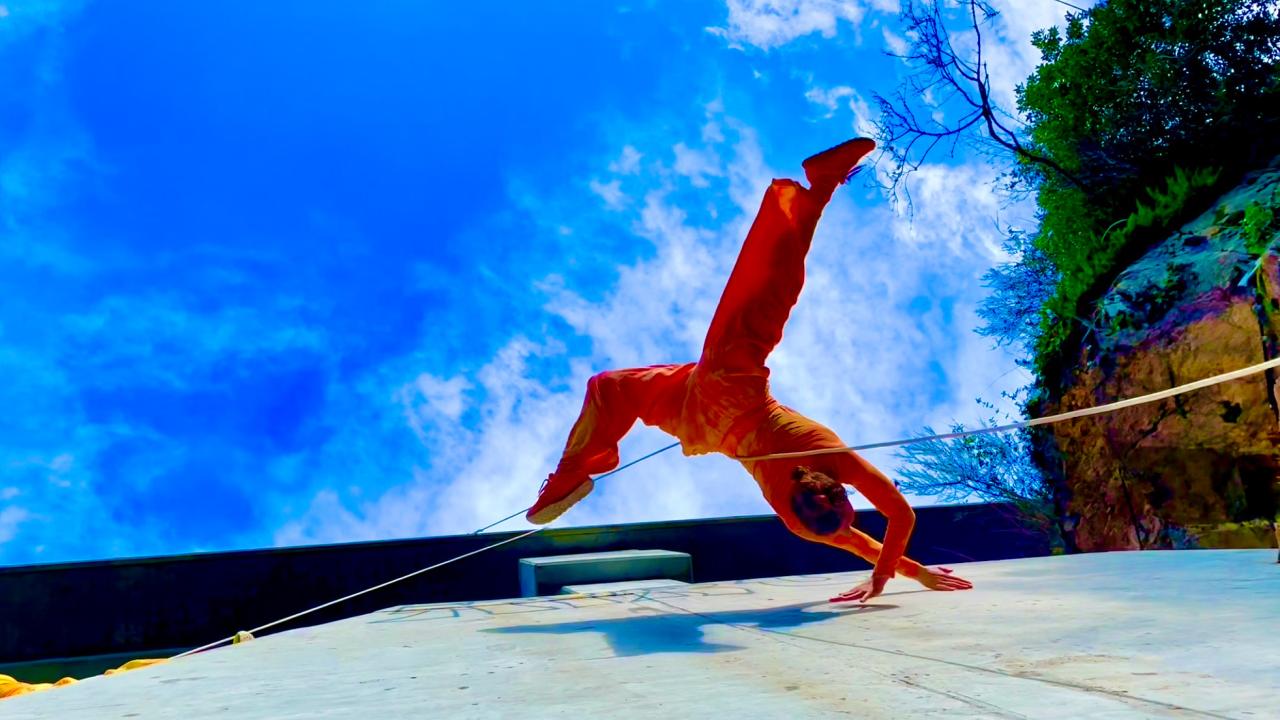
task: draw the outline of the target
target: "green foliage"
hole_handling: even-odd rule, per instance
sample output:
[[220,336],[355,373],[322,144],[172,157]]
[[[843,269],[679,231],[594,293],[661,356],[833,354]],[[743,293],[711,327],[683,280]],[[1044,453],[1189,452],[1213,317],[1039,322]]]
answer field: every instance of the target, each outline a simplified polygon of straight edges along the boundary
[[[1255,134],[1277,124],[1273,107],[1280,89],[1275,70],[1280,59],[1280,17],[1268,0],[1111,0],[1070,18],[1064,31],[1053,28],[1033,33],[1033,44],[1041,51],[1042,63],[1019,91],[1019,107],[1029,120],[1032,144],[1085,182],[1085,191],[1108,206],[1103,217],[1118,217],[1146,187],[1170,173],[1174,165],[1207,166],[1221,163],[1223,157],[1251,155],[1251,142],[1264,141],[1263,154],[1276,147],[1274,139]],[[1049,191],[1072,186],[1046,173],[1040,165],[1026,168],[1051,180]]]
[[[1119,268],[1117,261],[1127,257],[1136,246],[1141,247],[1154,234],[1162,234],[1194,199],[1215,186],[1220,176],[1220,169],[1200,169],[1189,173],[1176,167],[1173,175],[1166,179],[1164,189],[1150,188],[1146,190],[1150,204],[1138,202],[1135,210],[1122,220],[1114,223],[1099,236],[1077,237],[1073,243],[1062,243],[1054,247],[1057,257],[1050,255],[1061,272],[1061,278],[1053,295],[1044,302],[1041,314],[1041,330],[1036,348],[1036,366],[1043,378],[1044,361],[1058,357],[1080,318],[1079,305],[1098,292],[1101,282],[1110,279]],[[1059,223],[1050,224],[1047,217],[1039,237],[1045,237],[1046,227],[1051,233]]]
[[1034,348],[1040,327],[1040,312],[1044,303],[1053,293],[1058,281],[1057,271],[1053,263],[1033,244],[1031,234],[1011,229],[1003,244],[1003,250],[1015,260],[998,265],[983,275],[983,284],[990,292],[977,311],[984,324],[976,330],[978,334],[996,339],[998,344],[1016,345],[1028,353]]
[[1269,203],[1265,204],[1257,200],[1250,202],[1243,212],[1236,215],[1245,238],[1246,251],[1250,254],[1258,256],[1256,263],[1241,282],[1241,287],[1253,276],[1256,289],[1263,296],[1266,291],[1262,275],[1258,271],[1264,260],[1264,255],[1274,240],[1275,206],[1280,203],[1280,185],[1273,190]]
[[[1056,529],[1052,490],[1045,477],[1031,460],[1029,435],[1026,429],[1014,429],[949,440],[930,440],[905,446],[896,453],[904,462],[899,472],[899,489],[911,494],[936,497],[943,502],[975,501],[1009,503],[1016,507],[1021,518],[1039,531],[1055,535]],[[987,429],[1010,423],[1011,417],[996,415],[982,425]],[[952,424],[950,432],[963,432],[966,428],[960,424]],[[993,404],[979,400],[987,410],[994,410]],[[924,427],[924,435],[935,435],[932,428]]]
[[1143,227],[1161,226],[1178,215],[1195,191],[1201,188],[1212,188],[1221,174],[1221,168],[1201,169],[1189,174],[1185,173],[1181,168],[1175,168],[1175,174],[1166,180],[1167,188],[1163,191],[1148,188],[1147,193],[1154,202],[1150,207],[1138,202],[1136,211],[1128,217],[1124,231],[1131,235],[1137,229]]
[[[1273,234],[1271,229],[1275,218],[1275,214],[1272,204],[1265,205],[1255,200],[1246,207],[1241,225],[1245,235],[1247,251],[1251,254],[1261,255],[1271,243]],[[1275,194],[1273,194],[1273,205],[1275,201]],[[1280,194],[1279,188],[1276,194]]]
[[1265,0],[1112,0],[1070,17],[1064,28],[1048,28],[1032,35],[1043,62],[1019,90],[1019,108],[1029,122],[1029,147],[1066,171],[1058,173],[1045,163],[1021,162],[1018,176],[1035,187],[1043,221],[1033,243],[1058,270],[1059,283],[1043,307],[1034,365],[1042,374],[1049,364],[1066,361],[1061,355],[1102,286],[1147,243],[1159,238],[1214,189],[1217,182],[1263,163],[1280,149],[1280,98],[1280,15]]

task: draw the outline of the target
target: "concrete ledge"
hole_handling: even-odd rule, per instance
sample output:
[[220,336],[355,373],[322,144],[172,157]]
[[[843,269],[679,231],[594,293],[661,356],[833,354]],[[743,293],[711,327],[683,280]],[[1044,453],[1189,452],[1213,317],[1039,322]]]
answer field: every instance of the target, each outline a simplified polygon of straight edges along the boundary
[[671,579],[647,579],[616,582],[570,585],[561,588],[561,594],[599,594],[649,590],[653,589],[678,587],[689,585],[685,582]]
[[689,553],[650,549],[522,558],[519,563],[520,588],[522,597],[531,597],[558,593],[563,586],[636,580],[669,579],[692,581],[692,559]]

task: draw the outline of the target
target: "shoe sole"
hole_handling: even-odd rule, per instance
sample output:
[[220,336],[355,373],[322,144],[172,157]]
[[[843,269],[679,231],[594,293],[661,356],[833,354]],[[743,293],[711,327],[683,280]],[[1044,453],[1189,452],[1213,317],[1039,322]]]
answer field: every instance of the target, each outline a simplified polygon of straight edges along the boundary
[[591,479],[587,479],[565,497],[541,509],[535,514],[527,516],[528,521],[534,524],[541,525],[549,523],[556,519],[593,490],[594,484]]
[[[851,176],[858,166],[862,159],[876,149],[876,143],[868,138],[855,138],[810,156],[801,163],[807,178],[811,183],[819,179],[810,173],[817,170],[813,166],[826,156],[830,156],[845,152],[854,151],[855,146],[866,147],[859,155],[857,159],[849,169],[848,175]],[[848,177],[845,177],[843,181],[847,181]]]

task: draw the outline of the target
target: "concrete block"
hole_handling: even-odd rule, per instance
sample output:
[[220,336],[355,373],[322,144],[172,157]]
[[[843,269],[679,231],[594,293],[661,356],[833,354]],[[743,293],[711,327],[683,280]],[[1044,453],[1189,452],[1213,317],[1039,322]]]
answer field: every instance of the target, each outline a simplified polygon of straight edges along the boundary
[[690,554],[663,550],[626,550],[620,551],[528,558],[521,559],[519,565],[520,583],[522,596],[527,597],[555,594],[563,587],[572,585],[654,579],[671,579],[692,582],[692,562]]
[[561,588],[561,594],[593,594],[648,590],[652,589],[687,586],[686,582],[670,579],[646,579],[615,582],[567,585]]

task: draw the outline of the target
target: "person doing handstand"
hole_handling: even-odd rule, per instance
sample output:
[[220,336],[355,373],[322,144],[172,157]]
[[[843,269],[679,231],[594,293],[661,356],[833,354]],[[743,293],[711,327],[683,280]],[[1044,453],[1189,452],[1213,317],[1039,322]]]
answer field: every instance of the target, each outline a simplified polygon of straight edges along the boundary
[[[752,459],[763,455],[841,448],[845,445],[832,430],[777,402],[770,393],[765,360],[781,340],[783,327],[804,285],[804,264],[819,217],[839,184],[847,182],[860,160],[876,146],[873,141],[859,137],[806,159],[802,164],[810,188],[792,180],[774,180],[766,192],[712,320],[699,361],[602,372],[589,379],[583,410],[573,427],[556,470],[546,480],[526,517],[532,524],[548,524],[594,489],[591,475],[609,471],[619,464],[618,443],[638,419],[678,438],[686,456],[718,452],[740,461],[787,528],[801,538],[847,550],[875,565],[871,579],[835,597],[831,601],[865,601],[880,594],[894,574],[910,578],[933,590],[964,590],[973,586],[944,568],[932,570],[903,555],[916,522],[913,510],[891,480],[852,450],[799,459]],[[863,494],[887,519],[884,545],[853,527],[854,511],[844,488],[846,484]]]

